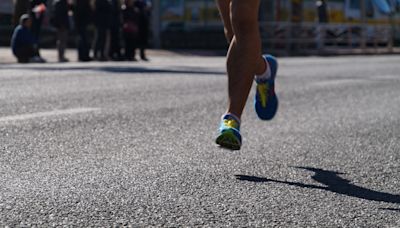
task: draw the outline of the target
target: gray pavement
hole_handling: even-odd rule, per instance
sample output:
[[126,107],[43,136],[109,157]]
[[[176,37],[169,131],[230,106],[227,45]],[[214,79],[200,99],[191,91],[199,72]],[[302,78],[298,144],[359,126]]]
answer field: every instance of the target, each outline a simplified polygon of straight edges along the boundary
[[93,226],[97,227],[120,226],[140,227],[144,226],[189,227],[195,226],[228,227],[400,227],[400,56],[281,58],[276,91],[280,98],[280,110],[274,121],[264,122],[258,120],[253,110],[251,97],[244,113],[242,129],[244,141],[243,150],[236,152],[220,149],[213,143],[220,117],[226,106],[226,77],[224,73],[224,58],[174,54],[151,56],[152,61],[148,63],[108,62],[102,63],[32,64],[28,65],[0,64],[0,226],[38,226]]

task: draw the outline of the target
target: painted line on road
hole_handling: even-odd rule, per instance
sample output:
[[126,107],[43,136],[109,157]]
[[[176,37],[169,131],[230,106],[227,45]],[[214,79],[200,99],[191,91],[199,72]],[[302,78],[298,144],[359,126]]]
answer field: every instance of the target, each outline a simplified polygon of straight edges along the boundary
[[45,112],[41,112],[25,114],[17,115],[10,116],[0,117],[0,123],[5,122],[10,122],[27,120],[31,119],[47,117],[63,115],[70,115],[83,113],[92,112],[100,110],[99,108],[73,108],[75,109],[56,110]]
[[350,79],[337,79],[335,80],[321,81],[310,84],[313,86],[318,86],[322,87],[329,86],[336,86],[348,84],[360,84],[375,83],[378,81],[382,82],[380,81],[396,80],[400,79],[400,77],[395,75],[379,75],[381,76],[371,77],[366,77],[362,78],[362,77],[355,79],[356,78]]
[[358,84],[371,83],[371,81],[370,80],[360,79],[339,79],[337,80],[332,80],[316,82],[311,84],[313,86],[321,87],[330,86],[337,86],[349,84],[348,85],[354,84]]

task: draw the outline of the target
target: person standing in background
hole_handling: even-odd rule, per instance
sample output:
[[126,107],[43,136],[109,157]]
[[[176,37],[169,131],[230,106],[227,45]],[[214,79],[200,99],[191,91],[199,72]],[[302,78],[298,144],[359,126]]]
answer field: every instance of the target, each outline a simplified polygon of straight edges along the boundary
[[46,6],[47,2],[47,0],[30,0],[30,9],[29,11],[32,22],[31,31],[33,35],[36,42],[37,53],[39,58],[44,62],[46,61],[46,60],[40,57],[40,51],[39,53],[40,47],[40,34],[43,21],[47,8]]
[[121,31],[121,5],[119,0],[111,0],[112,10],[111,16],[110,37],[110,50],[109,55],[112,60],[114,60],[118,61],[122,60],[121,50],[120,39],[121,39],[120,35]]
[[47,0],[30,0],[30,14],[32,21],[32,32],[39,45],[40,41],[40,36],[41,28],[46,10],[47,10],[46,3],[47,5]]
[[149,61],[148,60],[145,53],[145,49],[146,49],[148,45],[150,20],[150,15],[151,7],[149,3],[147,1],[143,0],[135,0],[134,6],[138,9],[139,14],[138,21],[138,31],[137,44],[137,48],[139,48],[140,52],[140,56],[142,60],[147,61]]
[[101,61],[105,61],[109,58],[107,58],[105,49],[106,49],[107,34],[109,31],[111,23],[111,12],[112,14],[111,8],[112,8],[110,0],[96,0],[95,3],[95,11],[94,15],[96,28],[97,31],[95,48],[94,53],[95,58]]
[[134,52],[136,47],[138,32],[138,20],[139,14],[138,10],[134,7],[134,3],[133,0],[125,0],[123,7],[122,5],[123,25],[123,32],[125,47],[125,56],[126,60],[131,61],[137,61],[135,57]]
[[28,14],[30,6],[30,1],[28,0],[14,0],[14,7],[13,20],[13,24],[14,26],[18,26],[20,23],[20,19],[22,15],[27,14]]
[[85,62],[93,60],[90,56],[90,44],[88,40],[87,30],[89,25],[90,25],[92,16],[93,14],[90,2],[90,0],[76,0],[75,7],[74,17],[76,29],[78,34],[78,60]]
[[58,61],[61,62],[66,62],[70,61],[65,57],[65,50],[67,46],[68,36],[68,31],[69,31],[71,27],[69,18],[69,14],[71,7],[70,3],[69,5],[67,1],[68,0],[56,0],[53,2],[54,12],[53,10],[52,22],[53,26],[57,28],[57,39],[58,57]]
[[329,21],[329,17],[327,5],[326,0],[318,0],[316,3],[318,15],[318,22],[321,23],[328,23]]

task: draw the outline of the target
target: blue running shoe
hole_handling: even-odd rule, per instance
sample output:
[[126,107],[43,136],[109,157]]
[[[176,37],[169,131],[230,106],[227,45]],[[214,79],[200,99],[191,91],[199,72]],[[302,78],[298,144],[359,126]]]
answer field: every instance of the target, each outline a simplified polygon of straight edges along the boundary
[[278,67],[278,63],[275,57],[268,55],[264,55],[265,60],[268,62],[271,72],[271,77],[263,81],[256,81],[257,85],[256,95],[254,101],[255,106],[255,110],[259,118],[263,120],[271,120],[275,115],[277,111],[278,107],[278,99],[275,93],[275,80],[277,73]]
[[216,140],[216,143],[222,147],[227,149],[234,150],[240,150],[240,149],[242,142],[240,131],[240,124],[239,120],[235,117],[229,114],[227,114],[222,118],[221,122],[220,129],[219,128],[220,133]]

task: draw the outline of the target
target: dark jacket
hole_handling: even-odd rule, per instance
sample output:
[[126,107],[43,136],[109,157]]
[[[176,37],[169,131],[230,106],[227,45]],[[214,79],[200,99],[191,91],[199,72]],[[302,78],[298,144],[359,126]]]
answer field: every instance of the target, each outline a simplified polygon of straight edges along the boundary
[[112,9],[111,12],[111,21],[112,27],[119,28],[121,24],[121,6],[119,2],[119,0],[111,0]]
[[139,17],[137,9],[134,7],[129,7],[124,5],[122,8],[123,28],[124,33],[132,33],[131,35],[137,36],[138,30]]
[[68,12],[70,8],[67,2],[67,0],[55,0],[53,3],[53,14],[51,22],[53,23],[51,24],[57,28],[62,29],[60,28],[70,29],[70,24]]
[[139,25],[140,29],[148,29],[148,27],[150,23],[150,13],[147,8],[147,3],[143,0],[136,0],[134,4],[134,6],[138,9],[139,15]]
[[96,26],[101,27],[108,28],[111,26],[112,6],[110,1],[108,0],[96,0],[95,3],[95,10],[94,17]]
[[14,30],[11,41],[11,47],[14,54],[16,54],[16,50],[21,47],[26,46],[33,46],[36,42],[31,32],[28,28],[21,26],[23,25],[18,25]]
[[133,7],[122,6],[122,14],[123,22],[126,23],[130,22],[134,23],[138,23],[138,14],[137,10]]
[[136,0],[134,4],[139,13],[138,16],[138,41],[140,45],[147,45],[147,42],[149,38],[150,15],[150,13],[148,9],[147,8],[147,2],[143,0]]
[[28,0],[16,0],[15,3],[13,19],[13,25],[17,26],[18,24],[19,26],[19,20],[22,15],[25,14],[29,13],[30,5],[30,1]]
[[42,4],[42,3],[46,5],[47,4],[47,0],[33,0],[29,1],[31,2],[31,8],[33,8],[38,5]]
[[76,0],[76,4],[74,10],[75,8],[74,15],[75,23],[77,27],[84,27],[90,24],[92,21],[93,12],[90,4],[90,0]]

